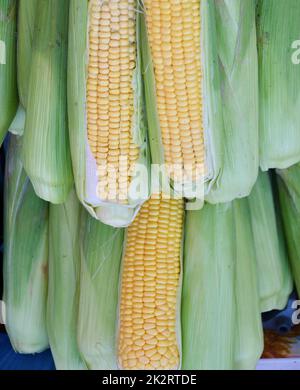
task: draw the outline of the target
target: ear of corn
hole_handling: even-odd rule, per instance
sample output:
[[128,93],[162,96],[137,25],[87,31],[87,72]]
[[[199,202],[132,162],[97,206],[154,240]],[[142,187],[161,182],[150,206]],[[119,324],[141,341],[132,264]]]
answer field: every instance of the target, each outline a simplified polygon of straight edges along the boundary
[[179,182],[183,187],[183,195],[188,198],[194,198],[194,187],[201,190],[195,197],[203,197],[203,181],[207,181],[206,190],[207,200],[212,203],[231,201],[235,198],[248,195],[256,179],[258,170],[258,110],[257,63],[255,19],[255,8],[252,0],[228,2],[199,0],[174,2],[170,0],[163,2],[150,0],[144,2],[147,26],[142,26],[144,39],[149,36],[149,46],[145,43],[142,48],[151,155],[155,163],[170,165],[180,172],[187,171],[190,175],[183,179],[171,174],[166,167],[165,175],[170,177],[170,186],[176,189]]
[[38,4],[38,0],[19,0],[18,13],[18,24],[17,63],[18,85],[18,89],[19,93],[20,101],[23,107],[27,107],[28,93],[28,89],[30,69],[32,54],[32,48],[34,37],[35,17]]
[[183,274],[182,313],[181,317],[182,323],[182,369],[232,369],[234,361],[234,346],[236,330],[235,281],[235,240],[233,206],[229,204],[212,205],[206,204],[201,211],[188,211],[186,217]]
[[278,170],[278,184],[280,204],[282,212],[282,216],[284,227],[285,236],[287,244],[289,257],[291,264],[292,272],[298,293],[300,292],[300,247],[299,243],[300,231],[300,189],[299,185],[300,179],[300,164],[298,164],[285,170]]
[[[213,53],[209,52],[204,56],[202,52],[205,38],[215,40],[215,30],[210,17],[214,9],[209,3],[197,1],[186,2],[180,1],[174,4],[169,0],[163,3],[158,1],[144,1],[144,7],[145,19],[142,19],[141,29],[143,38],[142,55],[149,138],[152,162],[163,167],[163,174],[169,184],[163,186],[163,192],[168,191],[167,185],[185,197],[202,199],[204,195],[204,175],[207,170],[204,147],[204,118],[211,107],[214,113],[211,119],[213,124],[219,124],[221,120],[221,111],[216,109],[220,97],[218,85],[218,73],[214,79],[216,94],[209,97],[211,105],[207,108],[203,96],[205,92],[207,79],[203,77],[204,67],[209,73],[213,60]],[[188,84],[190,88],[190,95],[186,90]]]
[[287,257],[287,255],[281,227],[277,219],[270,178],[268,173],[260,173],[252,192],[248,199],[252,228],[254,239],[259,287],[259,292],[262,312],[266,312],[274,309],[281,310],[285,307],[293,287],[292,279]]
[[122,255],[124,233],[123,229],[118,229],[107,226],[96,220],[84,212],[82,231],[81,246],[80,301],[79,306],[78,331],[78,341],[81,354],[85,361],[89,369],[98,370],[117,369],[116,343],[117,321],[118,288],[120,263]]
[[259,69],[260,85],[260,149],[261,159],[260,164],[262,169],[277,168],[284,169],[300,161],[300,144],[299,131],[300,113],[299,109],[300,95],[299,68],[293,61],[293,55],[297,47],[293,48],[293,44],[299,37],[300,2],[296,0],[278,1],[274,0],[260,1],[258,24]]
[[61,370],[81,370],[85,368],[85,364],[82,361],[77,343],[77,324],[79,297],[80,255],[80,220],[81,208],[75,192],[73,190],[64,204],[60,205],[50,205],[49,218],[49,276],[47,310],[47,326],[51,351],[55,362],[56,369]]
[[0,67],[0,145],[1,145],[17,110],[18,100],[16,70],[16,41],[17,43],[16,30],[17,4],[17,0],[2,0],[0,4]]
[[4,299],[6,307],[6,328],[12,344],[16,351],[22,353],[36,353],[45,350],[48,346],[45,316],[46,316],[46,305],[48,270],[48,204],[36,196],[20,160],[21,138],[11,136],[7,159],[5,186],[5,207],[4,270]]
[[182,199],[164,199],[162,195],[154,195],[144,204],[135,220],[127,231],[122,265],[120,293],[118,336],[118,359],[119,369],[179,369],[181,364],[180,304],[181,266],[181,255],[184,207]]
[[39,0],[37,6],[36,20],[37,20],[34,37],[29,85],[28,100],[26,110],[26,123],[22,153],[23,157],[24,167],[38,196],[53,203],[61,203],[65,201],[72,187],[73,182],[68,133],[66,84],[67,72],[67,42],[69,1],[49,0]]
[[130,175],[134,175],[138,163],[147,169],[149,156],[147,149],[140,53],[140,21],[139,2],[135,0],[91,1],[72,0],[70,12],[68,92],[71,148],[77,192],[81,201],[93,216],[108,224],[115,226],[126,226],[132,221],[142,203],[148,196],[148,178],[142,180],[143,196],[136,193],[133,181]]
[[259,294],[258,289],[258,282],[254,243],[251,227],[249,206],[246,199],[233,201],[234,208],[235,228],[236,256],[235,273],[236,316],[235,337],[235,350],[234,369],[243,370],[255,369],[257,363],[263,352],[263,336]]

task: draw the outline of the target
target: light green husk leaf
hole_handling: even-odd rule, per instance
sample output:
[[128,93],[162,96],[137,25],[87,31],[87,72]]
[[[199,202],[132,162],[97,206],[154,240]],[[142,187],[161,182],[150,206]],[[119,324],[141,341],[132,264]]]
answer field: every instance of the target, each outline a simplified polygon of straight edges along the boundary
[[117,369],[116,343],[118,294],[120,265],[122,254],[124,234],[124,230],[110,227],[101,223],[86,213],[83,222],[81,244],[81,266],[80,289],[80,297],[78,327],[78,338],[79,348],[88,368],[94,370],[106,370]]
[[19,106],[15,117],[9,128],[9,132],[14,135],[18,136],[22,136],[24,132],[26,115],[25,111],[22,105],[20,104]]
[[18,28],[17,57],[18,88],[20,100],[21,104],[25,107],[27,106],[29,81],[30,70],[32,54],[32,48],[34,36],[35,18],[38,2],[38,0],[19,0],[18,13]]
[[293,46],[300,36],[300,2],[296,0],[287,0],[283,1],[273,0],[264,0],[259,2],[258,23],[259,72],[260,84],[260,164],[263,171],[272,168],[284,169],[300,161],[300,109],[300,89],[299,66],[293,62],[298,46]]
[[0,145],[1,145],[12,121],[16,113],[18,105],[17,80],[16,73],[16,47],[17,41],[16,37],[17,23],[17,0],[1,0],[0,5],[0,103]]
[[186,220],[185,231],[184,262],[182,302],[183,369],[203,369],[218,370],[241,369],[254,369],[262,352],[263,344],[263,339],[257,276],[253,237],[251,229],[250,214],[247,200],[237,200],[233,202],[215,205],[205,204],[201,211],[188,211]]
[[[213,172],[212,180],[208,184],[209,191],[206,197],[207,201],[214,203],[229,201],[249,195],[258,175],[259,155],[258,124],[258,70],[256,40],[255,5],[252,0],[231,0],[219,1],[215,0],[216,14],[218,70],[220,75],[221,101],[223,116],[223,134],[216,129],[210,129],[216,133],[216,137],[221,144],[222,152],[222,162],[218,172]],[[208,148],[208,153],[212,154],[211,159],[216,158]]]
[[[206,162],[207,172],[205,178],[205,199],[211,203],[228,202],[236,198],[248,196],[257,178],[259,161],[258,154],[258,83],[255,15],[255,5],[252,0],[218,1],[201,0],[202,29],[203,70],[204,78],[203,84],[204,94],[204,131]],[[147,30],[146,26],[142,24],[142,34],[143,38],[142,53],[150,148],[153,163],[161,165],[165,163],[158,112],[156,101],[155,80],[150,48],[146,38]],[[185,197],[190,198],[189,190],[194,186],[191,182]],[[199,208],[203,204],[198,202]]]
[[[142,177],[142,187],[144,191],[141,197],[129,196],[129,205],[123,205],[102,201],[98,196],[96,190],[98,180],[96,162],[91,152],[87,138],[86,107],[86,92],[88,45],[88,25],[89,5],[87,0],[70,0],[69,42],[68,83],[68,106],[70,133],[70,141],[76,188],[80,200],[92,216],[106,224],[118,227],[124,227],[130,224],[139,210],[141,205],[148,197],[149,178]],[[137,66],[135,72],[134,86],[135,94],[135,117],[132,131],[134,139],[140,150],[138,162],[148,170],[149,162],[149,157],[144,109],[144,103],[141,67],[140,48],[142,41],[140,43],[140,21],[141,17],[137,3],[137,40],[138,44],[137,57]],[[134,191],[135,185],[133,181],[130,189]]]
[[33,44],[28,99],[26,110],[26,123],[22,154],[24,167],[38,196],[45,200],[57,204],[65,201],[73,185],[73,179],[69,144],[67,110],[67,54],[68,20],[69,0],[39,0],[36,13],[36,25]]
[[268,173],[261,172],[251,194],[248,199],[250,210],[252,229],[254,240],[257,263],[257,269],[261,312],[267,312],[275,309],[281,310],[285,307],[293,287],[293,283],[287,256],[282,229],[277,219],[270,178]]
[[61,370],[81,370],[85,369],[85,365],[80,355],[77,340],[77,324],[79,301],[80,256],[80,217],[82,210],[76,195],[75,190],[72,190],[65,204],[59,205],[50,205],[49,218],[49,277],[47,311],[47,326],[51,351],[56,365],[56,369]]
[[225,370],[233,368],[234,358],[235,323],[236,319],[235,296],[234,282],[235,278],[235,240],[233,208],[231,203],[212,206],[207,203],[201,211],[188,211],[186,217],[183,274],[182,307],[182,369],[202,369]]
[[251,228],[250,212],[248,203],[246,199],[233,201],[235,224],[236,260],[235,279],[236,318],[235,333],[236,337],[235,342],[235,350],[234,369],[241,370],[246,370],[255,369],[263,351],[263,335],[260,305],[257,270],[255,254],[254,240]]
[[277,178],[279,193],[280,205],[284,228],[284,231],[288,249],[289,259],[291,264],[292,272],[298,293],[300,295],[300,184],[300,163],[287,169],[277,171],[278,175]]
[[46,328],[46,311],[48,268],[48,204],[37,197],[20,161],[20,151],[22,142],[20,137],[11,136],[7,157],[7,161],[5,181],[5,205],[4,212],[5,216],[4,259],[4,300],[6,307],[6,328],[12,344],[15,350],[21,353],[36,353],[45,350],[48,346],[48,340]]

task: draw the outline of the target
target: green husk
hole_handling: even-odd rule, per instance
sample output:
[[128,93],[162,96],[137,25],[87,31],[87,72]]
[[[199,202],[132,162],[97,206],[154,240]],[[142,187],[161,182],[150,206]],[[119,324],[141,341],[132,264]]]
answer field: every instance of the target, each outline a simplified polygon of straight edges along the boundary
[[258,288],[258,281],[254,242],[251,227],[250,212],[247,199],[233,201],[235,224],[236,261],[235,280],[236,312],[236,321],[235,332],[236,336],[235,345],[235,350],[234,369],[243,370],[255,369],[257,363],[263,352],[263,336],[262,323],[260,309],[260,302]]
[[[248,196],[257,178],[259,161],[258,152],[258,87],[255,12],[255,3],[251,0],[217,1],[201,0],[202,30],[203,68],[204,79],[203,83],[204,95],[204,131],[207,172],[205,178],[205,199],[211,203],[228,202],[236,198]],[[142,52],[150,148],[153,163],[161,165],[165,163],[156,99],[155,80],[150,48],[146,38],[146,26],[142,24],[142,34],[144,41],[142,47]],[[190,191],[195,183],[189,183],[184,194],[188,198],[192,197]],[[174,183],[170,182],[171,188]]]
[[67,54],[68,20],[69,0],[39,0],[37,5],[36,18],[36,25],[33,44],[28,99],[26,110],[26,122],[22,154],[24,167],[38,196],[52,203],[64,203],[72,187],[73,179],[69,146],[67,111]]
[[22,353],[36,353],[45,350],[48,346],[48,340],[46,326],[46,310],[48,267],[48,204],[37,197],[20,161],[20,151],[23,140],[19,137],[11,136],[7,157],[7,161],[5,181],[5,211],[4,262],[4,300],[6,308],[6,328],[12,344],[16,351]]
[[22,136],[24,132],[25,122],[26,114],[24,109],[22,105],[20,104],[18,108],[17,112],[14,118],[14,119],[10,125],[9,130],[10,133],[17,136]]
[[91,217],[87,213],[83,222],[81,245],[81,262],[80,295],[78,327],[78,340],[80,352],[86,363],[88,369],[98,370],[117,369],[116,345],[117,323],[118,290],[119,286],[119,275],[123,244],[124,233],[123,229],[118,229],[105,225]]
[[[70,141],[76,188],[80,200],[92,216],[107,224],[117,227],[125,227],[131,223],[143,202],[148,198],[148,178],[142,178],[142,189],[144,193],[139,195],[129,196],[129,205],[124,205],[103,201],[97,195],[96,188],[98,180],[96,174],[97,167],[95,159],[91,153],[87,137],[86,112],[86,90],[88,43],[88,9],[89,5],[87,0],[70,0],[69,46],[68,77],[68,109],[70,125]],[[134,81],[135,97],[135,106],[134,125],[132,131],[135,142],[140,148],[139,164],[147,169],[149,164],[149,157],[146,126],[144,116],[144,102],[141,69],[140,49],[137,49],[137,64]],[[137,7],[137,41],[140,42],[140,24],[139,1]],[[134,183],[129,190],[135,188]]]
[[186,216],[183,273],[182,308],[182,369],[203,369],[224,370],[233,368],[234,356],[235,322],[236,316],[234,283],[235,277],[235,241],[233,206],[229,204],[212,205],[206,204],[201,211],[189,211]]
[[19,93],[20,101],[23,107],[27,107],[28,95],[28,87],[32,54],[32,49],[34,37],[35,18],[38,0],[19,0],[18,13],[18,34],[17,55],[18,53],[17,62],[18,84],[18,89]]
[[222,142],[222,162],[217,175],[214,173],[212,180],[208,185],[209,191],[206,197],[207,201],[215,203],[230,201],[236,198],[241,198],[249,195],[258,175],[259,155],[258,120],[258,69],[256,39],[255,4],[252,0],[233,0],[221,1],[215,0],[216,14],[218,68],[220,75],[222,114],[223,112],[223,131],[218,142]]
[[238,200],[225,204],[211,205],[206,203],[201,211],[188,211],[186,220],[185,231],[183,286],[182,299],[182,329],[183,341],[182,365],[183,369],[203,369],[218,370],[241,369],[254,369],[263,349],[263,338],[259,296],[253,236],[251,229],[250,214],[247,200]]
[[300,294],[300,185],[299,187],[300,179],[300,163],[287,169],[277,171],[278,174],[277,179],[278,184],[280,205],[284,228],[284,231],[288,249],[289,259],[291,264],[292,272],[298,294]]
[[60,205],[50,205],[49,218],[49,279],[47,309],[47,326],[51,350],[57,370],[81,370],[86,368],[81,358],[77,342],[77,325],[79,298],[80,258],[80,215],[82,210],[74,189],[64,204]]
[[267,312],[275,309],[281,310],[285,307],[289,296],[293,288],[292,276],[290,270],[282,230],[277,217],[275,207],[272,191],[272,187],[269,174],[261,172],[251,194],[248,199],[250,210],[251,221],[257,262],[257,266],[261,312]]
[[17,82],[16,73],[16,47],[17,37],[16,37],[17,0],[1,0],[0,5],[0,103],[0,145],[1,145],[17,110],[18,104]]
[[299,126],[300,118],[300,89],[299,66],[293,62],[293,56],[296,52],[297,47],[293,47],[293,43],[299,39],[300,31],[300,2],[296,0],[287,0],[283,1],[273,0],[260,0],[258,10],[258,38],[259,60],[260,95],[260,164],[263,171],[272,168],[284,169],[300,161],[300,130]]

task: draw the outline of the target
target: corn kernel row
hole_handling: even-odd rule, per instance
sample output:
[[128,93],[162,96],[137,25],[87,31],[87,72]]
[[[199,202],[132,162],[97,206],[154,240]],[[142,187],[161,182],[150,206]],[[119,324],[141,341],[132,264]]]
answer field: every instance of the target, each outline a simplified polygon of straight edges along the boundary
[[158,110],[166,163],[170,165],[178,164],[183,169],[189,170],[189,175],[195,178],[197,166],[202,172],[204,165],[203,107],[202,100],[202,83],[201,48],[201,2],[197,0],[144,0],[148,33],[153,61],[155,75]]
[[91,0],[89,8],[89,47],[87,93],[87,126],[89,145],[97,163],[99,180],[98,195],[102,200],[120,201],[126,203],[131,170],[138,157],[138,148],[133,141],[132,134],[134,106],[133,76],[136,65],[136,0]]
[[145,203],[133,224],[128,229],[121,284],[119,340],[118,354],[120,367],[124,369],[176,369],[179,365],[179,354],[176,331],[177,301],[177,294],[179,285],[181,246],[183,223],[183,201],[176,199],[164,199],[154,196]]

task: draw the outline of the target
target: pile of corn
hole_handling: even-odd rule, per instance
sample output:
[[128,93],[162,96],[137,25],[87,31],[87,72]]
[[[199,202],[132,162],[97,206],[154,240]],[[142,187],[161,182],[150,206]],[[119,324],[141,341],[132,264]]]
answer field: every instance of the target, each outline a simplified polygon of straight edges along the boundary
[[0,0],[0,142],[6,137],[4,273],[3,317],[13,348],[20,353],[38,353],[50,346],[57,369],[79,370],[92,369],[254,369],[263,351],[263,333],[261,313],[284,308],[295,283],[300,294],[300,90],[295,41],[300,33],[300,1],[293,0]]

